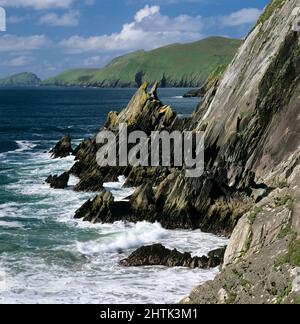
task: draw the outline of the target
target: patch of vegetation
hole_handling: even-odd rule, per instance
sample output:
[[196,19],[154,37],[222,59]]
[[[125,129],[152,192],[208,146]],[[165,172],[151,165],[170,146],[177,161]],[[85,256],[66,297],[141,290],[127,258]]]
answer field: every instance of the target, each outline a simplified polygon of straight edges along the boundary
[[248,218],[250,222],[251,225],[253,225],[258,215],[263,211],[263,207],[258,207],[256,206],[252,212],[250,214]]
[[279,187],[280,189],[289,188],[289,184],[288,181],[283,181],[279,183]]
[[280,9],[281,9],[286,2],[288,0],[272,0],[270,4],[268,5],[263,13],[259,19],[257,24],[264,23],[271,17],[275,10]]
[[289,264],[296,267],[300,267],[300,240],[296,240],[292,242],[289,247],[288,253],[286,257]]
[[249,250],[250,249],[253,238],[253,235],[252,230],[251,232],[245,243],[244,248],[243,254],[245,255]]
[[295,298],[294,303],[294,304],[299,305],[300,305],[300,294]]
[[234,304],[237,298],[237,294],[232,292],[230,292],[228,298],[226,300],[226,304]]
[[[258,215],[263,211],[263,207],[262,206],[258,207],[256,206],[251,212],[249,216],[248,217],[249,223],[250,221],[250,226],[252,226],[257,218]],[[251,229],[248,237],[244,245],[243,255],[245,255],[249,250],[250,249],[253,238],[253,234],[252,229]]]
[[289,295],[292,291],[292,286],[291,284],[288,286],[278,295],[277,300],[277,304],[281,304],[285,299],[285,298],[289,296]]
[[289,222],[281,231],[278,236],[278,240],[283,239],[289,235],[292,235],[293,233],[292,227],[292,223],[290,220]]
[[289,195],[285,195],[287,196],[284,196],[277,200],[275,204],[276,204],[276,207],[279,207],[287,205],[290,211],[291,210],[292,212],[293,206],[293,198]]
[[298,240],[296,239],[297,235],[296,233],[293,233],[293,237],[292,241],[289,245],[287,254],[282,257],[276,262],[275,266],[279,267],[285,264],[289,264],[293,266],[294,267],[300,267],[300,240]]
[[241,120],[244,119],[245,116],[246,118],[247,112],[244,111],[240,113],[239,116],[239,117]]

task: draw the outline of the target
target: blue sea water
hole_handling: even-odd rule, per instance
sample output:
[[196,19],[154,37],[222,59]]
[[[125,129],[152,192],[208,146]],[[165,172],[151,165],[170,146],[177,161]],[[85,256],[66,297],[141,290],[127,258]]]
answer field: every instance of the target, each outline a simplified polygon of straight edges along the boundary
[[[118,262],[136,248],[145,244],[160,242],[169,247],[202,255],[214,248],[227,244],[225,239],[195,231],[167,231],[158,224],[149,224],[145,222],[134,224],[118,223],[114,224],[94,225],[73,219],[74,212],[85,200],[95,195],[90,193],[76,193],[71,188],[79,179],[71,178],[71,187],[66,190],[52,190],[43,182],[49,174],[57,174],[70,168],[74,162],[72,157],[59,160],[51,160],[47,152],[63,134],[69,133],[74,140],[74,145],[79,144],[82,139],[95,133],[105,122],[108,112],[119,111],[126,106],[135,90],[131,89],[32,88],[22,89],[0,89],[0,303],[172,303],[176,303],[189,292],[192,287],[215,276],[218,270],[191,270],[179,268],[171,269],[160,267],[149,267],[126,269],[119,266]],[[182,115],[191,114],[200,99],[182,99],[185,89],[161,89],[159,95],[161,100]],[[125,179],[120,178],[118,183],[107,183],[106,188],[112,192],[117,199],[123,199],[132,193],[135,188],[121,189]]]

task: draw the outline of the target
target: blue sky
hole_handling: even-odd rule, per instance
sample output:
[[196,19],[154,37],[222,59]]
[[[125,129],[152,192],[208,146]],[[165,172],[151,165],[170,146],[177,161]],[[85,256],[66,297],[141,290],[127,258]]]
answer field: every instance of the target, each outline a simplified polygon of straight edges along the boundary
[[0,76],[4,76],[25,71],[37,73],[42,78],[54,75],[66,69],[81,67],[88,68],[101,67],[114,57],[128,52],[141,49],[148,50],[175,42],[188,42],[214,35],[228,36],[236,38],[244,38],[254,24],[264,7],[268,4],[269,0],[120,0],[0,0],[0,6],[6,10],[7,20],[7,32],[0,32]]

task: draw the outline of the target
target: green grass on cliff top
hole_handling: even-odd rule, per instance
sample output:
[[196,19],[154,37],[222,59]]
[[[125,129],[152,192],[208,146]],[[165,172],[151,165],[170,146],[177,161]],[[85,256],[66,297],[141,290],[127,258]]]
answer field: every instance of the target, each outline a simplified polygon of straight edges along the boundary
[[39,85],[41,81],[35,74],[24,72],[26,73],[21,73],[4,78],[0,79],[0,87],[4,87],[13,86],[11,87],[18,86],[32,86]]
[[79,69],[67,71],[53,78],[46,80],[43,84],[50,85],[87,85],[110,86],[137,86],[137,74],[142,75],[142,81],[147,81],[150,83],[166,79],[166,85],[179,86],[199,86],[205,81],[211,72],[221,65],[230,63],[242,42],[241,40],[218,37],[211,37],[197,42],[185,44],[175,44],[156,49],[148,52],[142,51],[134,52],[115,59],[102,69]]

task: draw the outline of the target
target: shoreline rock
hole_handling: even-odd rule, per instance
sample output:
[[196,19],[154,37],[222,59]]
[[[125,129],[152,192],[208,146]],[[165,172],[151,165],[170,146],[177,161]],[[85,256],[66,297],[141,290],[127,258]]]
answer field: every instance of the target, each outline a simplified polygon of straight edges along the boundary
[[50,153],[52,158],[55,159],[68,157],[69,155],[73,154],[73,150],[71,144],[71,140],[70,136],[67,135],[62,138],[59,141],[49,152]]
[[196,257],[192,257],[190,253],[182,253],[176,250],[177,249],[172,250],[168,249],[160,244],[153,244],[155,245],[141,247],[135,251],[127,258],[120,261],[120,265],[127,267],[154,266],[179,267],[185,267],[193,269],[197,268],[204,269],[214,268],[221,265],[224,258],[225,248],[220,249],[210,252],[208,256]]
[[68,172],[65,172],[59,176],[57,175],[51,175],[46,179],[46,183],[50,184],[50,187],[54,189],[64,189],[68,187],[68,184],[70,176]]

